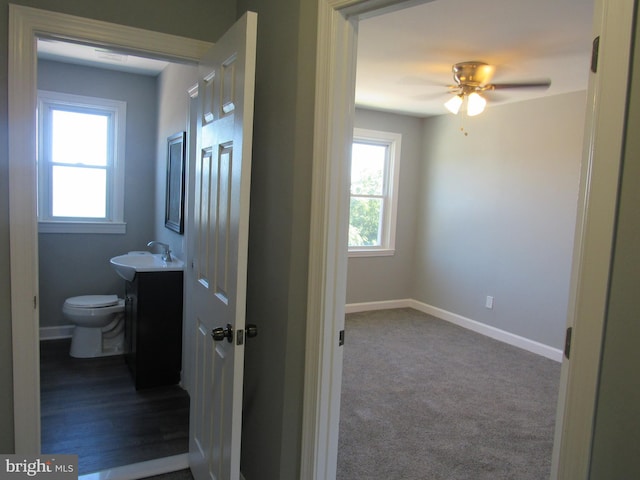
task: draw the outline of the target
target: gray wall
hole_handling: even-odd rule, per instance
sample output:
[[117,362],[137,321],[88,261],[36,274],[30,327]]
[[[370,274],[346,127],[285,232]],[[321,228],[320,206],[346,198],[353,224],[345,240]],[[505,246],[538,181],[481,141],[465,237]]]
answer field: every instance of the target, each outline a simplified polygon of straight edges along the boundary
[[[640,36],[636,35],[631,78],[632,86],[628,104],[627,132],[622,167],[621,190],[619,202],[611,278],[609,302],[606,317],[602,360],[597,402],[590,479],[599,480],[640,478],[640,462],[638,458],[638,446],[640,442],[640,383],[638,379],[638,366],[640,362],[640,350],[637,343],[640,338],[640,297],[637,292],[640,279],[640,191],[637,184],[640,177],[640,139],[637,134],[640,127]],[[640,14],[636,11],[636,25]]]
[[242,443],[242,472],[247,480],[298,480],[299,471],[304,373],[309,231],[315,76],[315,58],[317,2],[293,0],[266,2],[262,0],[238,0],[239,12],[249,9],[258,12],[258,39],[249,246],[247,322],[258,324],[260,334],[247,342],[245,361],[245,401]]
[[[127,123],[125,213],[126,235],[110,234],[97,235],[79,234],[39,234],[40,263],[41,326],[53,326],[69,324],[61,316],[61,306],[66,297],[84,294],[123,293],[124,283],[108,265],[108,258],[132,250],[145,250],[148,242],[154,239],[170,244],[173,252],[180,258],[184,257],[184,237],[164,227],[165,207],[167,137],[179,131],[186,131],[188,108],[187,89],[197,82],[197,66],[171,64],[157,77],[122,73],[48,61],[39,61],[39,89],[50,90],[127,101]],[[59,267],[62,261],[69,261],[75,267],[71,272],[67,271],[61,276]]]
[[[414,298],[425,303],[557,348],[561,347],[565,325],[578,189],[586,94],[580,92],[489,108],[481,116],[466,120],[467,137],[460,132],[460,118],[452,116],[439,116],[425,121],[425,166],[422,178],[423,191],[418,212],[419,231],[416,252],[416,278]],[[495,297],[492,311],[484,307],[487,295]]]
[[61,309],[65,299],[71,296],[91,294],[118,294],[122,296],[124,292],[124,282],[109,265],[109,258],[129,251],[144,249],[153,233],[155,176],[156,122],[156,78],[49,61],[38,61],[38,89],[125,101],[127,105],[125,163],[125,210],[126,234],[75,234],[41,233],[38,240],[39,248],[40,326],[45,327],[64,325],[71,323],[63,318]]
[[[257,0],[189,0],[159,3],[154,0],[95,2],[80,0],[17,0],[18,3],[170,33],[213,41],[233,22],[237,2],[240,12],[250,7],[260,13],[254,154],[254,173],[250,243],[248,320],[259,324],[261,333],[246,350],[245,414],[242,459],[246,479],[298,479],[303,378],[310,179],[317,3],[313,1],[283,0],[279,2],[261,2]],[[8,1],[0,0],[0,104],[0,278],[9,279],[9,242],[7,160],[7,80],[6,46]],[[10,299],[10,284],[4,280],[0,285],[0,452],[11,452],[13,448],[13,410]],[[618,376],[614,368],[623,364],[614,362],[603,378]],[[637,403],[626,403],[629,412],[637,415]],[[631,435],[620,431],[622,441],[634,442]]]
[[[566,316],[585,111],[585,92],[579,92],[544,99],[490,107],[479,117],[465,119],[466,137],[460,130],[460,116],[445,115],[419,120],[415,118],[363,110],[356,110],[356,127],[402,132],[402,155],[396,255],[388,257],[349,258],[347,303],[410,298],[557,348],[562,346]],[[486,296],[494,296],[494,309],[485,309]]]
[[189,107],[188,89],[197,83],[197,74],[198,70],[196,66],[171,64],[163,70],[158,79],[158,109],[155,172],[155,205],[152,238],[170,245],[174,255],[183,260],[186,247],[183,236],[165,227],[166,170],[167,160],[167,138],[173,134],[187,130]]
[[402,134],[401,147],[400,170],[396,240],[396,253],[392,256],[368,257],[350,257],[348,261],[347,294],[347,303],[354,303],[412,298],[415,250],[418,199],[420,171],[424,156],[422,150],[423,122],[420,118],[361,109],[356,109],[354,126],[360,128],[393,132]]
[[10,3],[66,13],[142,28],[210,41],[214,41],[232,24],[236,14],[236,2],[232,0],[184,0],[180,2],[159,2],[155,0],[112,0],[108,2],[90,2],[82,0],[0,0],[0,77],[0,278],[4,280],[0,284],[0,452],[13,452],[13,408],[10,285],[9,246],[8,163],[7,96],[7,67],[8,7]]
[[[465,120],[466,137],[460,130],[460,118],[452,115],[433,117],[425,120],[424,138],[425,166],[422,171],[418,234],[416,249],[414,298],[419,301],[557,348],[562,346],[567,309],[585,110],[585,92],[580,92],[489,108],[481,116]],[[495,297],[493,310],[485,308],[486,295]]]

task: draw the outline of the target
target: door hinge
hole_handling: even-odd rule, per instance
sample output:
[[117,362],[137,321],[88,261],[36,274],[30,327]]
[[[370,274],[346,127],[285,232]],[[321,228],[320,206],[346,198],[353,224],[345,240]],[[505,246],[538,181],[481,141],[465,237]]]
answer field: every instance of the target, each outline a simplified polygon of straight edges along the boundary
[[571,343],[572,335],[572,327],[568,327],[566,331],[565,341],[564,352],[565,357],[568,359],[570,358]]
[[339,346],[343,346],[345,341],[345,330],[341,330],[339,333]]
[[597,72],[598,61],[599,49],[599,44],[600,36],[598,36],[593,40],[592,47],[591,64],[590,68],[593,73]]
[[37,307],[37,296],[34,296],[33,299],[33,308],[36,309]]

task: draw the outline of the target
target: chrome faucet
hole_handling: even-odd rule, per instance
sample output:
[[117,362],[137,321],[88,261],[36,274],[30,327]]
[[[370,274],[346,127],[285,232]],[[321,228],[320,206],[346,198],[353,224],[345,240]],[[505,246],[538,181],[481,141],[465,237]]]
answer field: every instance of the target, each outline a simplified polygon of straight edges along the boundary
[[161,253],[161,257],[163,261],[169,262],[173,261],[171,255],[170,245],[161,242],[155,241],[150,241],[147,245],[147,247],[152,247],[157,245],[163,249]]

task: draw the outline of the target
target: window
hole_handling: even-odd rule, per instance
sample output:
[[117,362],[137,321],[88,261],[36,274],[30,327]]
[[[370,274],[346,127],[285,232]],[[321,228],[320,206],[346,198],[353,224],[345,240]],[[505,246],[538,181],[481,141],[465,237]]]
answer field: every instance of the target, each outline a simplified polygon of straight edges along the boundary
[[124,155],[126,102],[51,92],[39,91],[38,98],[38,208],[39,231],[46,233],[125,233],[124,212]]
[[354,129],[354,138],[352,148],[350,201],[349,256],[384,255],[393,255],[395,247],[395,235],[401,135],[396,133],[359,129]]

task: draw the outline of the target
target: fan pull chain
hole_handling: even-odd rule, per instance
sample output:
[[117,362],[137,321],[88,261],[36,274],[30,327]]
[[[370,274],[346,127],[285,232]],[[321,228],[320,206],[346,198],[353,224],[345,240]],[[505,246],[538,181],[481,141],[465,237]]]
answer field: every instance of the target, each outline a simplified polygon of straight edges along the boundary
[[464,111],[462,111],[460,117],[461,122],[460,131],[465,135],[463,136],[468,136],[468,132],[465,130],[464,125],[464,121],[466,117],[466,115]]

